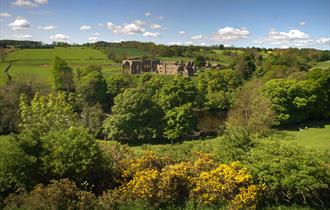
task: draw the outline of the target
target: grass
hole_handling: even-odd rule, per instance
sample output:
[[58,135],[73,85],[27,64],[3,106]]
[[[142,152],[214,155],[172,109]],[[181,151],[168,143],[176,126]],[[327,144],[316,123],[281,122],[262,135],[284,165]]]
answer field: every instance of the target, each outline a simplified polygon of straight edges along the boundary
[[326,60],[328,61],[319,62],[316,64],[317,65],[312,68],[315,69],[313,68],[318,68],[325,69],[330,68],[330,60]]
[[6,61],[27,60],[29,61],[34,60],[52,60],[57,56],[58,56],[66,60],[78,60],[76,59],[83,60],[106,60],[107,56],[103,53],[100,51],[91,48],[85,47],[65,47],[67,48],[60,47],[56,47],[58,48],[48,49],[26,49],[18,50],[8,54],[6,57]]
[[[49,85],[51,82],[52,75],[51,70],[53,61],[56,56],[58,56],[66,60],[67,62],[73,69],[75,71],[79,68],[83,68],[88,65],[101,65],[104,70],[104,76],[108,77],[112,75],[121,73],[121,65],[115,64],[110,60],[107,57],[103,52],[91,48],[85,47],[67,47],[69,48],[57,47],[59,48],[47,49],[27,49],[19,50],[12,52],[7,55],[5,59],[5,63],[0,63],[0,68],[1,72],[3,72],[10,62],[12,63],[12,67],[10,68],[9,73],[13,78],[13,80],[23,80],[28,81],[32,79],[35,81]],[[6,80],[6,76],[0,72],[0,85],[4,84]]]
[[277,131],[276,130],[275,135],[282,135],[285,137],[292,138],[299,144],[306,147],[323,151],[327,150],[330,151],[330,124],[327,124],[323,125],[319,125],[313,126],[299,130],[299,128],[290,129]]

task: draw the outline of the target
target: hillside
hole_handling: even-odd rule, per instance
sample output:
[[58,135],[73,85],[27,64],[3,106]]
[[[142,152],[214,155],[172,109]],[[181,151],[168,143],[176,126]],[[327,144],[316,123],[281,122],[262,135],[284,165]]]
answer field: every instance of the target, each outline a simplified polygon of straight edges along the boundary
[[[75,70],[78,68],[82,68],[91,64],[96,65],[101,65],[103,69],[105,75],[109,76],[111,74],[120,72],[121,68],[117,65],[107,58],[106,54],[98,50],[87,47],[55,47],[57,48],[43,49],[26,49],[18,50],[11,52],[6,55],[4,63],[0,63],[0,68],[2,72],[11,61],[12,65],[9,71],[10,75],[15,79],[27,81],[32,79],[41,83],[50,84],[51,78],[51,69],[53,61],[56,56],[60,57],[66,60],[71,67]],[[3,84],[5,81],[5,75],[2,73],[0,75],[0,84]]]

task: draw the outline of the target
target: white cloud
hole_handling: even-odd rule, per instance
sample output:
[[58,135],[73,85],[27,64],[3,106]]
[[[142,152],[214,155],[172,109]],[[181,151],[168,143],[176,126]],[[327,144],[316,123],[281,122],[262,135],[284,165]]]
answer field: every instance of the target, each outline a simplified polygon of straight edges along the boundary
[[247,38],[250,33],[250,31],[245,28],[244,27],[239,29],[237,28],[230,27],[226,27],[224,28],[220,28],[216,33],[212,35],[210,39],[216,41],[230,41],[245,38]]
[[28,40],[32,38],[32,35],[26,34],[16,34],[13,36],[17,39],[24,40]]
[[148,37],[152,37],[156,38],[160,36],[160,33],[156,32],[146,32],[142,34],[144,35],[142,36]]
[[21,17],[17,17],[14,22],[13,22],[7,25],[9,26],[13,29],[11,30],[27,30],[30,26],[30,25],[29,21]]
[[54,34],[56,35],[51,35],[49,38],[54,41],[60,42],[64,42],[69,40],[69,36],[68,36],[61,34]]
[[157,15],[156,19],[162,20],[166,18],[163,16],[158,16]]
[[182,45],[182,42],[176,42],[170,41],[172,42],[168,42],[167,45]]
[[89,37],[88,41],[89,40],[91,42],[97,42],[99,38],[97,37]]
[[188,41],[184,43],[186,44],[184,45],[192,45],[194,43],[190,41]]
[[86,30],[90,30],[91,28],[91,26],[87,25],[82,25],[81,27],[80,25],[80,30],[85,31]]
[[107,24],[107,28],[113,32],[115,34],[121,34],[128,35],[141,34],[145,32],[146,30],[143,26],[147,24],[140,20],[137,20],[133,22],[128,24],[120,25],[113,24],[112,22],[108,22]]
[[97,32],[92,35],[96,36],[100,36],[101,34]]
[[34,1],[30,0],[14,0],[16,1],[12,2],[12,5],[19,7],[26,7],[28,8],[37,7],[41,5],[47,4],[48,2],[48,0],[32,0]]
[[151,13],[149,12],[145,12],[145,16],[147,16],[147,17],[151,15]]
[[300,24],[298,25],[302,26],[306,25],[306,22],[304,21],[302,21],[298,23]]
[[195,40],[199,40],[203,38],[203,36],[201,35],[194,35],[196,36],[192,36],[191,39]]
[[187,32],[183,31],[180,31],[178,33],[181,35],[183,35]]
[[35,3],[40,5],[45,4],[49,3],[48,2],[48,0],[34,0]]
[[105,26],[104,25],[103,23],[98,23],[97,25],[101,27]]
[[317,39],[316,42],[316,43],[321,44],[325,44],[330,45],[330,37],[321,37]]
[[49,26],[39,26],[36,28],[47,31],[49,30],[53,30],[57,28],[58,27],[51,25],[47,25]]
[[310,39],[309,35],[299,30],[295,29],[293,29],[287,32],[281,32],[274,30],[276,29],[271,29],[266,38],[262,38],[255,41],[256,43],[261,44],[265,43],[275,45],[282,45],[289,46],[287,45],[299,46],[303,46],[309,44],[314,40]]
[[0,17],[11,17],[11,14],[10,14],[6,12],[1,12],[0,15]]
[[161,29],[161,25],[157,24],[154,24],[150,25],[150,28],[156,30],[157,29]]

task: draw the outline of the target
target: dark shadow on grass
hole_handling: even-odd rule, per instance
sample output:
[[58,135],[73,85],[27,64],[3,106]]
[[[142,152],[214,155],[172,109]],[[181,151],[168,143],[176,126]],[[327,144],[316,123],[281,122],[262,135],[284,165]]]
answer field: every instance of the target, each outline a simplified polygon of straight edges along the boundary
[[300,129],[311,128],[323,128],[326,126],[324,125],[330,124],[330,120],[319,120],[321,121],[316,121],[308,122],[292,125],[286,125],[274,127],[274,129],[277,129],[279,131],[299,131]]

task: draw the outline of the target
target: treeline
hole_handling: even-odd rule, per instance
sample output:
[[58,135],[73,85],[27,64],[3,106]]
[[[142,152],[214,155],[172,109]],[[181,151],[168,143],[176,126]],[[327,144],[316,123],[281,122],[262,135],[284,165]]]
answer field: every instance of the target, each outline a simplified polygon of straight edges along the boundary
[[35,49],[50,48],[54,48],[54,45],[44,44],[42,42],[36,41],[31,41],[9,40],[0,40],[0,48],[11,48],[9,47],[24,49]]

